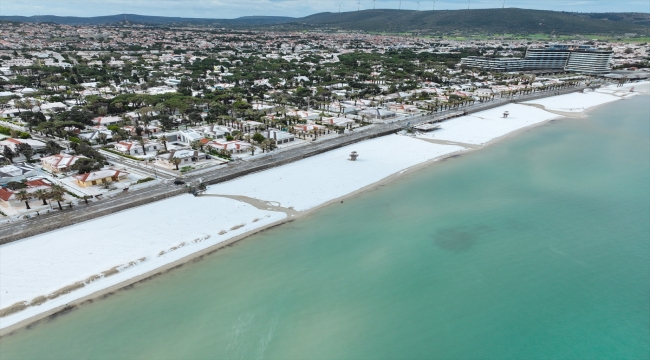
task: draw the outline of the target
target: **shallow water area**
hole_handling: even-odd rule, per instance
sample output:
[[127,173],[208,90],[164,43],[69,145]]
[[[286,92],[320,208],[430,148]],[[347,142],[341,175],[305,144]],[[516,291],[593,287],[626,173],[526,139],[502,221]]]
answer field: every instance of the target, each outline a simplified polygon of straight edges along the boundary
[[494,145],[438,163],[374,190],[322,209],[296,221],[269,230],[223,250],[75,310],[0,339],[1,359],[125,358],[350,359],[366,358],[517,359],[637,359],[650,357],[650,291],[650,145],[649,96],[638,96],[603,106],[582,119],[560,119]]

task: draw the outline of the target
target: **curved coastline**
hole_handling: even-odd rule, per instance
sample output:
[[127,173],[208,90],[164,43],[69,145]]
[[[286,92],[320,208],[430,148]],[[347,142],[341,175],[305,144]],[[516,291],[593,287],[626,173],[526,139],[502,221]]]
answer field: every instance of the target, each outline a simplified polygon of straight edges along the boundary
[[[495,138],[484,144],[471,148],[465,148],[430,159],[419,164],[408,167],[371,184],[365,186],[343,196],[339,196],[321,204],[284,218],[247,231],[243,233],[199,251],[195,252],[150,271],[133,277],[113,285],[76,299],[72,299],[64,304],[0,328],[0,336],[8,335],[15,331],[48,318],[54,317],[72,310],[82,305],[107,296],[126,287],[142,282],[179,267],[188,262],[199,260],[205,256],[237,242],[252,235],[311,214],[324,207],[332,205],[345,199],[354,197],[390,183],[404,176],[415,173],[419,170],[430,166],[436,162],[452,158],[469,151],[477,150],[504,140],[539,126],[545,125],[558,118],[553,118],[519,129]],[[596,105],[582,112],[557,114],[569,118],[573,117],[578,118],[585,117],[587,113],[603,105]],[[276,199],[268,199],[267,202],[276,202]]]

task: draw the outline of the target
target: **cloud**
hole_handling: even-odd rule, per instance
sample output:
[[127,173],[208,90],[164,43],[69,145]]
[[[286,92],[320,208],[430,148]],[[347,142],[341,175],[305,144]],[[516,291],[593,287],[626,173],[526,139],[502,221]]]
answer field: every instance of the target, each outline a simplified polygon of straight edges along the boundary
[[[0,6],[0,15],[23,15],[96,16],[126,13],[146,15],[193,17],[210,18],[233,18],[241,16],[261,15],[298,17],[320,12],[337,12],[341,3],[341,11],[356,11],[358,6],[356,0],[186,0],[22,0],[18,1],[1,1]],[[547,10],[590,12],[622,12],[635,11],[650,12],[650,5],[647,0],[585,0],[581,1],[551,0],[540,1],[526,0],[505,0],[505,7],[533,8]],[[362,0],[359,5],[360,9],[385,8],[397,9],[400,0]],[[468,0],[437,0],[435,6],[437,10],[467,8]],[[502,6],[504,0],[469,0],[470,8],[494,8]],[[402,9],[416,9],[418,5],[416,0],[402,0]],[[433,6],[433,0],[420,0],[421,10],[430,10]]]

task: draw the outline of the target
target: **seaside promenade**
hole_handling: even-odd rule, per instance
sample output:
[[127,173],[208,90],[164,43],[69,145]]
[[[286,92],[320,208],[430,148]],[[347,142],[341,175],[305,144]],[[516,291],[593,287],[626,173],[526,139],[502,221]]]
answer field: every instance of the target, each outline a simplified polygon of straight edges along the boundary
[[[579,86],[560,90],[556,89],[503,98],[496,98],[490,101],[460,107],[423,116],[411,117],[390,123],[380,124],[358,129],[333,138],[320,139],[304,146],[288,148],[246,161],[242,160],[215,169],[188,174],[183,178],[188,184],[195,186],[201,183],[209,185],[225,182],[243,176],[293,162],[358,142],[395,133],[401,130],[408,124],[414,125],[418,123],[433,121],[456,112],[474,113],[509,104],[570,93],[583,90],[587,86]],[[188,188],[173,185],[171,180],[164,180],[162,183],[138,190],[129,191],[106,199],[93,201],[86,205],[82,203],[73,207],[24,220],[20,220],[0,226],[0,245],[50,231],[138,206],[180,195],[189,192]]]

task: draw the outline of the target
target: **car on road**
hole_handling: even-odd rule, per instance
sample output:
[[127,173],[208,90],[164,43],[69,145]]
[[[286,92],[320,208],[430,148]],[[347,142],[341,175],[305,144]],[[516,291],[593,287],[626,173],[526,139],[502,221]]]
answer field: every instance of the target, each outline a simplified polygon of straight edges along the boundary
[[186,182],[181,179],[176,179],[174,182],[175,185],[184,185],[185,183]]

